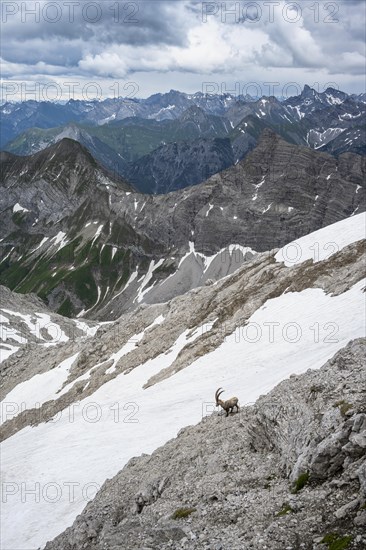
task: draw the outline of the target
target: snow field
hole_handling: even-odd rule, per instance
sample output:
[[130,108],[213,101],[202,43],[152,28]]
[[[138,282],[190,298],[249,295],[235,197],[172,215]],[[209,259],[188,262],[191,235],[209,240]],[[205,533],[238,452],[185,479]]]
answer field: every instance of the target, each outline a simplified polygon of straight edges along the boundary
[[[249,320],[248,325],[239,328],[218,348],[171,377],[145,390],[143,386],[150,377],[169,366],[187,342],[187,330],[178,338],[171,351],[146,362],[126,375],[122,374],[102,386],[90,397],[66,409],[54,421],[23,429],[3,443],[3,524],[2,545],[9,550],[38,548],[64,530],[84,508],[86,501],[105,480],[115,475],[132,456],[149,453],[176,435],[182,427],[199,422],[203,416],[214,409],[213,395],[217,387],[222,386],[228,396],[235,393],[243,404],[252,402],[291,374],[299,374],[310,368],[318,368],[351,339],[364,335],[365,329],[363,291],[366,281],[362,281],[340,296],[326,295],[321,289],[308,289],[298,293],[288,293],[266,302]],[[39,502],[26,491],[34,487],[38,482]],[[58,499],[51,503],[48,489],[52,490]],[[74,484],[75,491],[70,498],[70,484]],[[191,338],[199,337],[199,326]]]
[[299,264],[309,259],[318,262],[328,258],[350,244],[366,238],[366,212],[348,218],[307,235],[289,243],[279,250],[275,257],[278,262],[284,262],[287,267]]

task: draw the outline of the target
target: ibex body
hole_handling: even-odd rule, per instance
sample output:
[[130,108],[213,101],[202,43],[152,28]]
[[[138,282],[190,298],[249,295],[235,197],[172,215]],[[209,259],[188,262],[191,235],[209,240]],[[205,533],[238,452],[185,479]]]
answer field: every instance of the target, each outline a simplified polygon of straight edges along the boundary
[[233,412],[234,407],[236,407],[237,413],[239,410],[238,399],[237,397],[233,397],[225,401],[221,400],[220,395],[225,391],[220,388],[216,391],[215,396],[216,402],[216,406],[221,406],[223,410],[225,410],[227,417],[229,414],[229,412]]

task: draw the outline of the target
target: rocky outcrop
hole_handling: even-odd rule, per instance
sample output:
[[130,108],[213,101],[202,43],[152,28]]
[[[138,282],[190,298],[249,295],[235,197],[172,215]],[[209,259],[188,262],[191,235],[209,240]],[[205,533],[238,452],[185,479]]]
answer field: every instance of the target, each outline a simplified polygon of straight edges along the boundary
[[[60,349],[69,342],[77,342],[80,347],[80,342],[95,335],[100,325],[92,322],[88,323],[70,319],[57,314],[46,308],[43,302],[35,295],[30,294],[24,295],[13,292],[0,284],[0,360],[1,364],[0,375],[0,399],[4,398],[7,392],[20,383],[35,375],[57,366],[57,363],[50,362],[50,347],[53,355],[56,359]],[[38,357],[38,361],[34,361],[30,370],[27,369],[27,358],[29,354]],[[9,364],[16,363],[19,368],[8,370],[6,360],[10,358]]]
[[265,396],[261,397],[253,407],[242,407],[240,413],[227,417],[213,413],[196,426],[183,429],[178,436],[151,454],[132,459],[120,473],[106,483],[68,530],[46,545],[46,550],[78,550],[84,548],[92,550],[142,549],[237,550],[277,550],[281,548],[324,550],[331,547],[330,542],[338,541],[342,548],[362,550],[366,543],[364,528],[366,491],[366,413],[364,396],[366,391],[365,338],[349,343],[319,370],[291,377]]

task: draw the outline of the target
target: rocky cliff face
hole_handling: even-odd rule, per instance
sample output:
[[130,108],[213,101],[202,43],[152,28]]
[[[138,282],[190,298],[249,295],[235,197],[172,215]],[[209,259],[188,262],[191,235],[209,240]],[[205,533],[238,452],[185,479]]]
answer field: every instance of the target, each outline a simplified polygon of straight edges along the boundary
[[122,471],[104,484],[101,490],[69,529],[45,546],[46,550],[117,549],[157,549],[224,550],[298,548],[317,550],[333,548],[361,549],[365,547],[366,453],[365,365],[365,338],[349,343],[318,371],[311,371],[283,382],[267,395],[259,399],[253,407],[242,407],[240,413],[225,417],[216,413],[203,419],[197,426],[185,428],[176,438],[150,455],[132,459]]
[[[194,240],[197,249],[208,253],[227,244],[229,234],[231,242],[237,242],[258,251],[268,250],[321,227],[337,221],[338,217],[348,216],[365,209],[365,189],[363,181],[366,165],[363,157],[345,153],[337,160],[330,156],[316,153],[307,148],[291,145],[269,130],[265,130],[258,145],[243,161],[223,172],[213,176],[202,185],[154,199],[155,204],[168,206],[168,217],[161,222],[154,209],[145,212],[146,216],[152,215],[152,225],[165,238],[170,232],[161,225],[168,219],[172,232],[177,234],[180,242]],[[343,200],[346,196],[350,199],[347,205]],[[215,232],[214,227],[220,227],[220,233]],[[141,223],[139,215],[135,224]],[[193,229],[193,236],[188,235]]]
[[214,174],[218,173],[234,164],[234,155],[230,140],[227,138],[201,139],[190,142],[179,142],[161,146],[148,155],[144,156],[131,165],[127,173],[129,181],[142,192],[157,194],[166,193],[201,183]]
[[[115,317],[142,302],[164,301],[188,289],[231,272],[246,259],[248,250],[262,251],[278,247],[300,236],[365,210],[365,158],[348,152],[337,158],[287,143],[269,130],[265,130],[257,147],[243,161],[199,185],[164,195],[153,196],[134,193],[122,182],[103,172],[83,147],[67,139],[32,157],[22,158],[2,153],[2,261],[0,265],[2,283],[19,292],[35,292],[55,310],[66,315],[86,314],[92,316],[103,310],[103,315]],[[174,274],[176,278],[166,294],[160,285]],[[234,244],[241,258],[236,262],[232,262],[230,248]],[[111,299],[118,295],[117,301],[110,307]],[[216,256],[225,261],[213,261]]]

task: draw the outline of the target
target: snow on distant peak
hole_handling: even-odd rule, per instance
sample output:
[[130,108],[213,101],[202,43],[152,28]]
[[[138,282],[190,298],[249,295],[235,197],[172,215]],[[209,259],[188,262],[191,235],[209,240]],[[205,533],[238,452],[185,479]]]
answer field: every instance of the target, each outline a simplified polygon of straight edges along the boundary
[[18,203],[16,203],[13,208],[13,213],[22,212],[29,212],[29,210],[23,207]]
[[326,94],[327,102],[332,105],[338,105],[343,103],[343,101],[338,97],[334,97],[334,96],[330,94]]
[[208,216],[210,212],[214,207],[214,205],[210,203],[205,215],[205,217],[209,217]]
[[255,201],[257,199],[258,195],[258,191],[265,181],[265,177],[263,177],[262,181],[257,184],[253,184],[255,188],[255,192],[252,198],[252,201]]
[[299,119],[301,119],[305,117],[305,113],[301,111],[299,107],[297,105],[295,106],[287,105],[288,108],[295,110],[297,114]]
[[311,258],[315,262],[323,261],[350,244],[366,238],[366,213],[364,212],[318,230],[295,241],[289,243],[279,250],[275,256],[276,261],[280,262],[284,262],[287,267],[299,264]]
[[325,145],[346,130],[345,128],[329,128],[322,132],[312,129],[308,132],[306,140],[315,150]]

